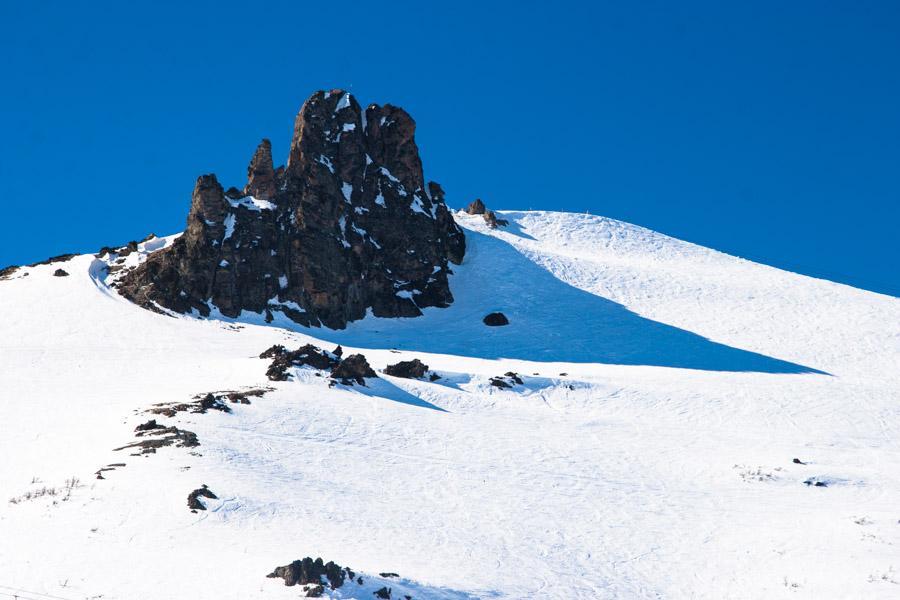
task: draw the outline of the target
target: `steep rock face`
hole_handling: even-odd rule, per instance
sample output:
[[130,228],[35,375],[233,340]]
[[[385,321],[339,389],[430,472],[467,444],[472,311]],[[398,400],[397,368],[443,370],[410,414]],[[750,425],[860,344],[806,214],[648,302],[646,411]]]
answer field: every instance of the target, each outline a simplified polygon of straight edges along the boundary
[[300,324],[339,328],[365,315],[368,308],[381,317],[418,316],[424,307],[449,305],[453,299],[448,283],[449,263],[460,264],[465,251],[465,238],[447,209],[440,185],[425,181],[414,136],[415,122],[403,109],[389,105],[369,105],[364,111],[350,93],[335,90],[313,94],[304,104],[297,117],[287,167],[274,169],[268,139],[259,145],[248,168],[248,182],[240,193],[232,187],[226,194],[214,175],[200,176],[195,187],[185,233],[169,247],[150,256],[146,262],[122,278],[117,286],[123,295],[148,308],[162,307],[182,313],[195,310],[206,317],[215,306],[225,316],[237,317],[243,309],[268,315],[278,310]]

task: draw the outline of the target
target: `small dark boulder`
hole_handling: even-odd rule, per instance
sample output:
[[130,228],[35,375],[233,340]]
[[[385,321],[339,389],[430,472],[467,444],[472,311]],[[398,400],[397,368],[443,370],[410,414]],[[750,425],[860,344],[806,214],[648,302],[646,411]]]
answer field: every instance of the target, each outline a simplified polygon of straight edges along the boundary
[[504,379],[496,377],[490,378],[490,385],[496,387],[503,389],[507,389],[512,388],[512,385],[505,381]]
[[487,315],[482,319],[485,325],[493,327],[500,326],[504,326],[509,324],[509,320],[503,313],[499,312],[495,312]]
[[792,460],[793,464],[804,465],[808,464],[802,461],[798,458],[795,458]]
[[522,385],[523,381],[516,372],[505,372],[504,376],[509,378],[514,382],[517,384]]
[[135,428],[135,432],[155,430],[156,429],[164,429],[165,426],[158,424],[155,419],[151,419],[145,423],[139,425]]
[[379,573],[380,577],[387,578],[395,578],[399,577],[399,574],[391,572],[382,572],[384,573]]
[[341,358],[343,355],[343,349],[341,345],[338,345],[332,352],[336,357]]
[[322,596],[324,592],[324,585],[318,584],[308,588],[305,595],[306,597],[317,598]]
[[192,510],[206,510],[206,508],[199,499],[201,497],[212,499],[217,499],[217,496],[204,484],[199,488],[191,492],[188,497],[188,507]]
[[373,593],[375,596],[382,599],[391,599],[391,588],[383,587]]
[[342,360],[338,365],[334,367],[330,375],[332,379],[339,380],[346,385],[351,381],[356,381],[359,385],[364,385],[364,378],[369,377],[378,377],[371,367],[363,354],[353,354]]
[[424,364],[418,359],[414,359],[410,361],[402,361],[392,365],[388,365],[384,370],[385,374],[392,376],[404,378],[412,378],[416,379],[424,377],[429,369],[428,365]]
[[58,277],[62,277],[69,276],[69,275],[65,270],[61,269],[56,269],[53,274],[54,276]]

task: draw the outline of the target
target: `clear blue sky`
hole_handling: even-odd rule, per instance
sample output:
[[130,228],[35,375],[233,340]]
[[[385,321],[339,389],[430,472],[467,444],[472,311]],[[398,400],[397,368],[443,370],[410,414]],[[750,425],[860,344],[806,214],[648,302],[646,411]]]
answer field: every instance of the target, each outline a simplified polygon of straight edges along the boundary
[[746,258],[900,296],[900,4],[894,2],[488,2],[285,2],[239,6],[226,2],[0,2],[0,51],[3,67],[0,101],[0,179],[3,189],[0,265],[29,262],[64,252],[85,252],[183,228],[194,179],[200,174],[214,171],[225,185],[243,185],[247,163],[260,137],[271,138],[277,158],[285,159],[294,117],[302,101],[315,89],[351,88],[361,101],[400,104],[415,117],[427,177],[443,184],[451,206],[461,206],[478,196],[492,208],[588,211],[632,222]]

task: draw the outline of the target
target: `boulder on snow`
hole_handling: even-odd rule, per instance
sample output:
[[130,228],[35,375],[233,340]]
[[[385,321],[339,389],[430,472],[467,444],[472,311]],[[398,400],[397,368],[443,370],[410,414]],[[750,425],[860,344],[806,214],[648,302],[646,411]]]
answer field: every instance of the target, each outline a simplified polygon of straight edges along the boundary
[[332,589],[340,588],[344,583],[345,577],[343,568],[331,561],[325,564],[320,557],[314,560],[310,557],[306,557],[301,560],[296,560],[285,566],[276,567],[273,572],[267,575],[268,578],[280,578],[284,580],[286,586],[313,584],[319,585],[323,576],[327,579]]
[[499,312],[494,312],[485,316],[483,319],[484,324],[488,326],[504,326],[509,324],[509,320],[503,313]]
[[196,489],[189,494],[188,499],[188,506],[192,511],[201,510],[206,510],[206,508],[199,499],[201,497],[212,499],[218,499],[216,495],[212,491],[208,489],[207,485],[203,484],[200,488]]
[[289,377],[287,370],[293,367],[308,365],[319,370],[326,370],[331,369],[338,365],[339,360],[335,355],[310,344],[307,344],[293,351],[286,351],[282,346],[274,346],[262,353],[260,357],[275,355],[267,371],[268,379],[275,381],[285,381]]
[[69,276],[69,274],[64,270],[60,268],[61,269],[56,269],[53,274],[56,277],[62,277]]
[[410,361],[402,361],[392,365],[388,365],[384,370],[385,374],[392,376],[404,378],[414,378],[416,379],[424,377],[429,369],[428,365],[424,364],[418,359],[414,359]]
[[364,378],[369,377],[378,377],[367,361],[364,355],[360,354],[353,354],[342,360],[332,371],[330,375],[332,379],[339,380],[344,384],[348,384],[352,381],[356,381],[359,385],[365,385]]

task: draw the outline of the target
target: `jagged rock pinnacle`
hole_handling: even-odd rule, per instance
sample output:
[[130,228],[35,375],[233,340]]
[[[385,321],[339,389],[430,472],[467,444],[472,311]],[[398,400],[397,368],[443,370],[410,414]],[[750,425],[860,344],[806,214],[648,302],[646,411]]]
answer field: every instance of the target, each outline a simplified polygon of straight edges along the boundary
[[265,314],[270,320],[279,312],[301,324],[342,328],[350,321],[364,317],[368,309],[381,317],[418,316],[424,307],[447,306],[453,299],[449,286],[449,264],[462,261],[466,239],[447,209],[440,185],[425,181],[415,139],[415,122],[402,108],[371,104],[363,110],[352,95],[342,90],[318,91],[305,101],[297,117],[286,168],[273,169],[270,142],[262,140],[248,168],[248,181],[242,193],[224,193],[214,175],[201,176],[194,191],[185,234],[121,279],[120,293],[149,308],[162,307],[180,312],[195,310],[206,316],[214,309],[232,318],[245,310]]

